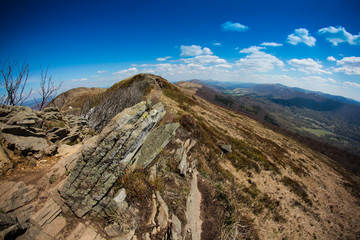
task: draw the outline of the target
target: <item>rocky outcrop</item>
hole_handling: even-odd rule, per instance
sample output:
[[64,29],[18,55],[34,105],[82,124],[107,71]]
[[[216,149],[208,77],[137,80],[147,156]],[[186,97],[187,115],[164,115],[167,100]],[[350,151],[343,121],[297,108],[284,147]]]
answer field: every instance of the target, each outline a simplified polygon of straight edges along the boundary
[[58,145],[63,144],[73,144],[78,143],[85,139],[87,135],[95,133],[89,126],[84,118],[70,115],[65,117],[56,107],[46,108],[42,111],[33,110],[27,107],[11,106],[0,106],[0,138],[4,151],[0,150],[0,164],[1,168],[0,175],[4,174],[18,163],[31,163],[36,166],[36,161],[40,159],[44,156],[54,156],[57,152]]
[[[149,102],[142,102],[132,107],[127,109],[115,116],[103,130],[99,136],[94,138],[83,147],[81,156],[78,160],[72,172],[60,190],[60,194],[65,200],[67,204],[78,217],[82,217],[87,213],[94,208],[97,213],[111,201],[106,195],[123,172],[134,159],[135,155],[139,150],[139,156],[147,156],[148,160],[143,161],[143,158],[137,158],[134,163],[144,166],[149,163],[149,159],[153,159],[159,151],[158,149],[147,150],[145,148],[140,150],[152,130],[165,114],[164,108],[162,104],[157,104],[151,107]],[[173,133],[176,129],[178,125],[171,125],[160,128],[154,133],[158,140],[157,146],[161,148],[166,145]]]

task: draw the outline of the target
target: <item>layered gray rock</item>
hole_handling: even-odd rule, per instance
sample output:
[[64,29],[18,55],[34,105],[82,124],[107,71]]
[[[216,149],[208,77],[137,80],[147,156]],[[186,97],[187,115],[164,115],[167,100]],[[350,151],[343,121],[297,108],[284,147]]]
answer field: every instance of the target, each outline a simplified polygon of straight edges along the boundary
[[13,114],[14,115],[8,119],[7,124],[10,125],[17,125],[30,127],[29,126],[37,127],[41,127],[43,120],[32,110],[28,107],[13,107],[10,112],[9,115]]
[[129,164],[152,130],[165,114],[164,106],[160,103],[150,108],[150,103],[146,102],[142,102],[132,107],[127,109],[115,116],[103,130],[99,136],[94,138],[83,147],[81,155],[77,161],[75,166],[71,173],[60,190],[60,194],[65,200],[67,204],[78,217],[82,217],[103,200],[116,181],[121,175],[123,171]]
[[162,150],[169,142],[175,134],[175,132],[179,126],[179,123],[169,123],[171,124],[166,124],[159,127],[152,131],[146,140],[138,153],[134,158],[134,160],[131,164],[133,168],[142,168],[147,167]]

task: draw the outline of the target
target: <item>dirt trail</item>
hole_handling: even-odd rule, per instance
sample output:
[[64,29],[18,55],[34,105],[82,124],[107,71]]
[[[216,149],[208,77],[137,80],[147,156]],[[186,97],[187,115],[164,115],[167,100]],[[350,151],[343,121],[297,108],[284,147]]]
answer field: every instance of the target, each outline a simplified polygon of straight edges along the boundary
[[193,240],[200,240],[201,238],[202,221],[200,217],[201,211],[201,194],[198,188],[198,180],[197,176],[198,172],[194,170],[191,183],[191,187],[189,196],[187,202],[187,215],[188,223],[187,227],[191,232],[191,236]]

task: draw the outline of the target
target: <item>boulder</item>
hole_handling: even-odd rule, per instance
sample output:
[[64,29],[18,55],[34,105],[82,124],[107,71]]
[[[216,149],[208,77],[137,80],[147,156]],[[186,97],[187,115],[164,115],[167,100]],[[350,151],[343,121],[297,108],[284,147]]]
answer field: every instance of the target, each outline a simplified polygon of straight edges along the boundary
[[44,138],[34,137],[27,137],[17,136],[10,134],[2,134],[3,138],[6,140],[9,149],[16,149],[20,151],[23,155],[27,155],[30,152],[35,153],[33,152],[38,152],[42,151],[50,145],[47,142]]
[[132,107],[126,109],[114,117],[98,136],[85,144],[82,149],[82,153],[75,165],[71,173],[59,191],[61,195],[65,200],[67,204],[78,217],[82,217],[103,199],[128,165],[154,127],[162,118],[165,114],[164,106],[160,103],[155,105],[151,108],[149,102],[142,102]]
[[52,145],[51,145],[44,149],[44,154],[47,156],[51,156],[55,155],[58,151],[56,150],[58,150],[58,146],[54,144]]
[[223,144],[221,145],[220,146],[221,150],[225,153],[231,153],[232,152],[231,145]]

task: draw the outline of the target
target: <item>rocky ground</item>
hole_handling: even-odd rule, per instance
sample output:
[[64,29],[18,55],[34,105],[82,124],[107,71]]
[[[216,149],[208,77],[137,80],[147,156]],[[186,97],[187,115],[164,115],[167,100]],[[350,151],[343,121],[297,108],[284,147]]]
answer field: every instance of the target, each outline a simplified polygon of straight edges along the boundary
[[[0,165],[0,239],[329,239],[358,239],[360,235],[360,224],[359,179],[338,166],[333,161],[293,140],[266,128],[254,120],[213,105],[195,96],[196,85],[182,82],[178,88],[157,75],[141,74],[116,85],[113,89],[132,87],[134,93],[139,86],[148,94],[143,97],[151,100],[144,101],[118,112],[120,107],[106,114],[112,119],[100,118],[90,121],[97,124],[98,133],[88,123],[87,119],[61,112],[56,108],[48,108],[41,112],[22,107],[1,106],[0,110],[1,134]],[[106,93],[98,100],[108,104],[114,94]],[[100,116],[102,111],[94,105],[92,112]]]

